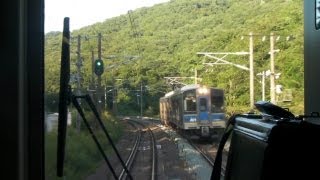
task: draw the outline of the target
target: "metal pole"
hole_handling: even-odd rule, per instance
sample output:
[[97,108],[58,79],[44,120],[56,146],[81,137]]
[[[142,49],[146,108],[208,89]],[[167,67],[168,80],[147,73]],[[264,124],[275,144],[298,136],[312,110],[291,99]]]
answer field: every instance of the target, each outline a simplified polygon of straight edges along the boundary
[[105,86],[103,87],[104,93],[104,109],[106,112],[107,108],[107,89],[106,91],[107,86],[106,79],[104,79],[105,83],[104,82]]
[[[81,61],[81,37],[82,36],[78,35],[77,52],[77,61],[76,66],[77,64],[77,95],[81,95],[81,76],[80,74],[82,62]],[[81,123],[81,119],[79,118],[81,118],[79,113],[77,113],[76,116],[76,128],[79,133],[80,131]],[[81,100],[79,100],[79,104],[81,104]]]
[[112,68],[112,76],[113,90],[112,89],[113,97],[113,104],[112,108],[113,106],[113,112],[115,116],[117,114],[116,99],[117,99],[116,96],[116,90],[117,90],[114,77],[114,72]]
[[142,90],[143,88],[142,83],[141,81],[140,94],[140,116],[142,121],[143,110],[142,112]]
[[94,57],[94,52],[93,49],[91,53],[92,57],[91,60],[92,58],[92,78],[91,76],[92,80],[91,79],[92,83],[92,88],[96,87],[95,86],[95,82],[94,73],[95,75],[94,70],[94,60],[95,62]]
[[263,71],[259,73],[258,74],[256,74],[260,76],[261,74],[261,81],[262,89],[261,87],[262,91],[261,89],[262,93],[262,100],[265,101],[265,83],[266,71]]
[[197,83],[197,69],[195,67],[195,80],[194,81],[196,85]]
[[100,32],[98,35],[98,58],[101,59],[101,41],[102,37]]
[[265,101],[265,76],[266,72],[264,70],[262,73],[262,100]]
[[[98,103],[97,105],[98,113],[101,114],[101,101],[102,103],[101,98],[101,76],[98,76],[98,80],[97,95]],[[98,35],[98,59],[101,59],[101,37],[102,37],[100,32]]]
[[251,32],[249,33],[250,41],[249,50],[250,58],[249,56],[250,66],[250,108],[253,109],[254,107],[254,75],[253,58],[253,33]]
[[270,79],[270,93],[271,103],[276,104],[275,95],[275,72],[274,67],[275,69],[274,60],[274,33],[270,33],[270,72],[271,70]]

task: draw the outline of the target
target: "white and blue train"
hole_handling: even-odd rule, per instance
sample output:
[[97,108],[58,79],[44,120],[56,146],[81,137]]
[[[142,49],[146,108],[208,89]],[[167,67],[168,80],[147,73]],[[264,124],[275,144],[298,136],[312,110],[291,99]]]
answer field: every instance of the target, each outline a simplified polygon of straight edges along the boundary
[[214,88],[210,88],[196,84],[191,85],[187,85],[181,88],[174,91],[167,93],[164,97],[160,98],[160,116],[161,122],[165,125],[174,127],[193,138],[211,138],[220,137],[221,134],[225,127],[224,95],[224,91],[222,89]]

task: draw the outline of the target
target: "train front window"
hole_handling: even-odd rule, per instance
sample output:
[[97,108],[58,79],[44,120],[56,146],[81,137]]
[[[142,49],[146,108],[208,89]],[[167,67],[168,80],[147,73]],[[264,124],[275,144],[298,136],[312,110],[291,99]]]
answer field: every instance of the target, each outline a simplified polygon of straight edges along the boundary
[[212,108],[212,112],[222,112],[223,110],[223,97],[221,96],[212,96],[211,106]]
[[196,110],[196,101],[195,97],[186,97],[184,101],[184,110],[188,112],[195,112]]
[[223,109],[224,101],[223,96],[223,92],[213,90],[211,93],[212,94],[211,97],[211,110],[213,113],[217,113],[225,111]]
[[189,90],[191,91],[184,92],[183,100],[184,102],[183,101],[184,110],[186,113],[191,112],[189,113],[194,113],[196,110],[197,109],[196,104],[196,91],[194,90]]
[[199,105],[199,110],[202,111],[207,111],[207,99],[204,98],[200,98]]

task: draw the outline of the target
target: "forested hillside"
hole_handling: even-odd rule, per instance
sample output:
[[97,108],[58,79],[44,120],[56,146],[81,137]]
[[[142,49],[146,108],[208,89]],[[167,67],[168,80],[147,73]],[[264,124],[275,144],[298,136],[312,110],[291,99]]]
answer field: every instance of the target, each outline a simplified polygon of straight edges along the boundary
[[[283,86],[283,92],[293,93],[291,101],[284,103],[282,98],[284,94],[279,94],[279,104],[288,107],[295,113],[303,113],[303,61],[303,0],[171,0],[170,2],[156,5],[148,8],[142,8],[129,12],[125,15],[108,19],[101,23],[97,23],[72,32],[71,52],[72,72],[76,73],[77,49],[77,36],[81,35],[81,55],[83,59],[82,74],[83,78],[82,83],[83,93],[87,90],[91,80],[91,61],[93,52],[96,60],[98,56],[98,33],[102,34],[102,57],[106,68],[102,78],[102,84],[112,89],[116,83],[118,90],[118,109],[128,111],[129,107],[134,111],[139,112],[139,102],[137,93],[140,88],[140,82],[143,82],[143,110],[145,114],[158,114],[158,99],[173,88],[166,84],[165,77],[177,76],[182,77],[189,77],[194,76],[194,69],[197,69],[197,76],[202,79],[201,84],[225,89],[226,99],[226,107],[228,112],[249,110],[249,72],[230,65],[205,66],[202,62],[214,62],[214,60],[198,56],[196,52],[230,52],[249,51],[249,32],[254,33],[254,68],[255,74],[270,69],[270,57],[268,53],[270,46],[269,36],[272,31],[276,36],[275,49],[281,50],[275,54],[275,71],[281,74],[275,83]],[[57,106],[57,95],[59,88],[59,77],[61,41],[62,32],[51,32],[46,34],[45,51],[45,83],[47,108],[52,109]],[[226,57],[228,61],[249,67],[249,56],[233,56]],[[261,100],[261,76],[255,76],[255,100]],[[269,78],[266,77],[266,99],[270,101],[269,92]],[[195,82],[191,79],[182,82],[187,84]],[[76,87],[74,82],[72,87]],[[288,36],[292,37],[287,40]]]

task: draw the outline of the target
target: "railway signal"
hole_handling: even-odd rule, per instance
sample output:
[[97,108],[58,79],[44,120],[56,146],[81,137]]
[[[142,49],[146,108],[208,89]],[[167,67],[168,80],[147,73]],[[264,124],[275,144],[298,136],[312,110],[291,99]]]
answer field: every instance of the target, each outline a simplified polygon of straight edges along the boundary
[[95,73],[97,76],[101,76],[103,74],[104,70],[104,65],[102,60],[100,59],[96,59],[98,60],[95,60],[94,66],[95,70],[94,68]]

